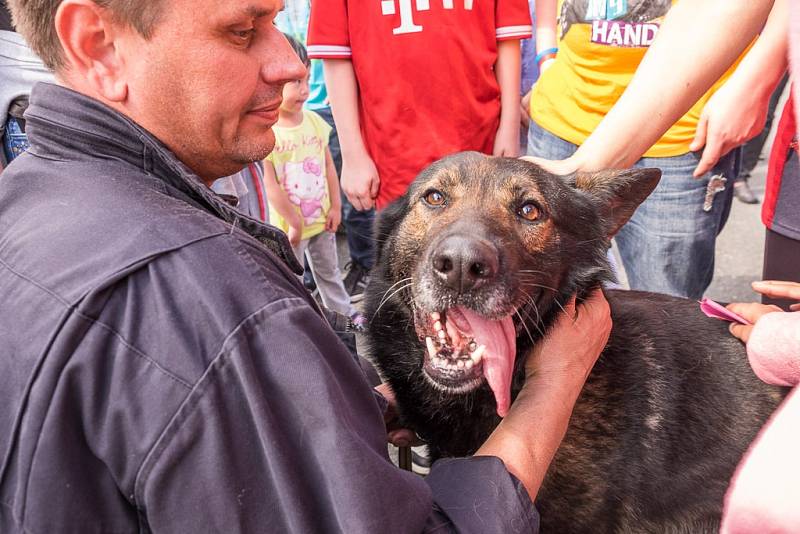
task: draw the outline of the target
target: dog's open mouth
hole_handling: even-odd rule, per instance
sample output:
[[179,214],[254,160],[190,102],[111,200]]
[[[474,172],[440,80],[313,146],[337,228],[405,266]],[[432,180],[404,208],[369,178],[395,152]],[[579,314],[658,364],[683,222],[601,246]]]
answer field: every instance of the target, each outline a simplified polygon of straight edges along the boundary
[[438,312],[425,312],[418,310],[415,316],[416,328],[426,347],[423,370],[428,379],[438,388],[453,394],[465,393],[479,387],[485,378],[493,392],[497,403],[497,413],[502,417],[506,415],[510,404],[511,379],[516,351],[515,329],[511,315],[498,319],[489,319],[461,305]]

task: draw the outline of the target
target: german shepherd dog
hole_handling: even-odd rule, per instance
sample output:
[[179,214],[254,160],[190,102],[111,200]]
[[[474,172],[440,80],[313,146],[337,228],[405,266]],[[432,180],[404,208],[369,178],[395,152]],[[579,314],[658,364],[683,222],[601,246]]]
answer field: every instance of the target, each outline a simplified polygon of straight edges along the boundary
[[[660,181],[660,170],[647,169],[555,176],[526,161],[463,152],[434,163],[417,177],[405,196],[379,214],[377,262],[366,292],[367,316],[371,321],[367,338],[375,364],[394,390],[405,423],[427,441],[433,458],[471,455],[486,440],[523,384],[525,355],[545,334],[572,295],[582,296],[613,277],[606,258],[609,240]],[[567,433],[536,500],[544,533],[717,532],[724,496],[737,462],[786,391],[761,383],[751,371],[742,344],[729,335],[725,323],[703,316],[696,302],[642,291],[605,291],[612,310],[613,328],[608,344],[596,364],[575,407]]]

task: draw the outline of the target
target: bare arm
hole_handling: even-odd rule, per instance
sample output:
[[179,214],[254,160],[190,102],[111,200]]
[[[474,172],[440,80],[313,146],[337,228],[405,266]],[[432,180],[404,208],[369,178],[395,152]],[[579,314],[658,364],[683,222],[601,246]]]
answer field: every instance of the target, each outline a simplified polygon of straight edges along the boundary
[[[558,40],[557,33],[557,0],[537,0],[535,8],[536,18],[536,45],[537,53],[552,48],[557,47]],[[550,59],[540,66],[540,72],[544,72],[554,59]]]
[[705,147],[702,158],[694,174],[697,178],[709,171],[724,154],[759,134],[765,126],[770,97],[787,69],[788,37],[788,0],[776,0],[765,27],[756,41],[728,80],[711,98],[704,108],[691,150],[697,151]]
[[289,225],[289,230],[288,234],[290,242],[295,247],[300,241],[302,233],[303,222],[290,200],[287,193],[279,186],[274,168],[270,160],[266,160],[264,166],[264,183],[267,199],[269,203],[281,217],[285,219]]
[[349,59],[327,59],[323,61],[324,75],[342,152],[342,166],[341,187],[345,194],[356,209],[365,210],[373,207],[380,183],[378,172],[367,150],[361,134],[358,100],[358,86],[352,63]]
[[676,3],[667,15],[657,37],[644,58],[626,91],[600,124],[572,157],[564,162],[542,163],[555,173],[564,174],[580,169],[590,171],[611,168],[624,168],[632,165],[699,99],[736,59],[761,29],[773,5],[773,0],[693,0]]
[[526,365],[526,382],[507,415],[476,454],[497,456],[503,460],[507,469],[521,481],[534,500],[550,464],[566,432],[573,407],[596,360],[605,346],[612,326],[609,306],[601,292],[597,290],[576,309],[574,299],[566,307],[566,313],[562,314],[553,329],[528,357]]
[[498,41],[498,55],[495,69],[495,73],[501,93],[501,112],[500,121],[494,144],[493,156],[518,156],[519,148],[520,98],[519,92],[521,71],[520,42],[516,39]]
[[[535,7],[536,19],[535,33],[536,47],[537,54],[542,51],[556,48],[558,43],[557,34],[557,0],[537,0]],[[529,126],[530,118],[530,102],[532,86],[521,99],[521,108],[522,114],[521,121],[524,126]],[[556,58],[550,57],[538,65],[540,76],[553,64]]]

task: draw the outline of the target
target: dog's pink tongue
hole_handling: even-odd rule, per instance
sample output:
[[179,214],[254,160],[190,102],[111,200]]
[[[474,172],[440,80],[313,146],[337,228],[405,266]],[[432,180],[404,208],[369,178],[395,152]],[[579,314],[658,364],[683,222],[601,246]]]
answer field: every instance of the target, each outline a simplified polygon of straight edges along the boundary
[[[516,340],[513,323],[511,316],[498,320],[490,320],[466,308],[457,307],[449,311],[449,316],[464,333],[472,336],[478,346],[485,345],[485,351],[483,357],[483,373],[496,398],[497,414],[504,418],[510,408],[510,394],[512,373],[516,351]],[[462,324],[461,316],[468,322],[468,327]]]

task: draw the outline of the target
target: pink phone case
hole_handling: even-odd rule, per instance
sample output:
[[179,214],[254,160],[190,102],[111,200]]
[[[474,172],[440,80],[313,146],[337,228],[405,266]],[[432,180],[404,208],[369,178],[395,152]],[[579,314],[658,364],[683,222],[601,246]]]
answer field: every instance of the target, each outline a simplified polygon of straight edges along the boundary
[[751,323],[742,317],[726,308],[718,303],[708,298],[705,298],[700,301],[700,307],[706,316],[732,322],[736,322],[743,325],[750,325]]

